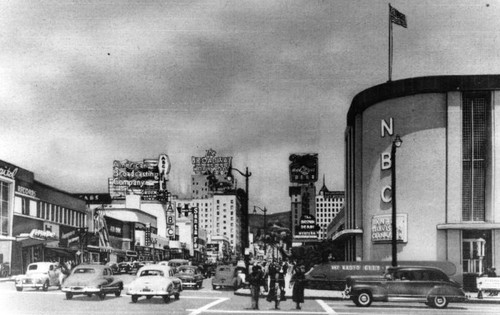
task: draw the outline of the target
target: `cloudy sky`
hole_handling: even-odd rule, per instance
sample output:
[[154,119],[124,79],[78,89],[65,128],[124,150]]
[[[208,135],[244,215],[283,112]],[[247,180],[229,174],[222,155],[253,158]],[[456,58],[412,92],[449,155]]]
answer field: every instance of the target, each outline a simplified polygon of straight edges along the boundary
[[[344,133],[347,111],[354,96],[365,89],[387,81],[388,2],[375,0],[314,0],[204,1],[166,0],[162,1],[86,0],[1,1],[0,9],[0,159],[33,171],[37,180],[70,192],[107,192],[107,179],[112,176],[112,160],[157,158],[160,153],[168,154],[172,163],[169,188],[175,195],[186,196],[190,188],[191,156],[203,156],[210,147],[220,156],[233,156],[233,166],[242,170],[247,166],[252,173],[250,180],[250,206],[266,207],[273,212],[289,210],[288,185],[288,158],[291,153],[319,153],[319,176],[325,175],[329,190],[344,190]],[[500,73],[500,1],[445,0],[415,1],[398,0],[390,3],[407,16],[408,29],[394,25],[394,61],[393,80],[430,75]],[[244,179],[238,175],[242,188]]]

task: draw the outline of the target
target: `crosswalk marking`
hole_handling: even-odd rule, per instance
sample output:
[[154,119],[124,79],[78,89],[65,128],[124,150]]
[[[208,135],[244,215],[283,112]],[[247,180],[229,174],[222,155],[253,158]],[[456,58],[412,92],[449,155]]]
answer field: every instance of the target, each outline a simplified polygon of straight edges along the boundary
[[327,314],[337,314],[331,307],[322,300],[317,299],[316,302],[325,310]]
[[226,301],[230,299],[228,298],[220,298],[215,301],[208,304],[200,308],[194,310],[189,313],[189,315],[196,315],[206,311],[213,306]]

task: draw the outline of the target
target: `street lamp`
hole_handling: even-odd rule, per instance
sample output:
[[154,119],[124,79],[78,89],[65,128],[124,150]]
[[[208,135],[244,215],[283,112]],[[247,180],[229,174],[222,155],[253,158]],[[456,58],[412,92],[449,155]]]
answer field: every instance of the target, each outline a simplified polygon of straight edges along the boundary
[[243,242],[244,248],[248,247],[248,223],[249,201],[249,178],[252,174],[252,173],[248,171],[248,167],[246,167],[245,173],[237,169],[232,167],[232,165],[231,165],[228,172],[228,179],[232,181],[232,173],[231,175],[232,169],[236,171],[245,178],[246,203],[245,215],[243,216],[243,220],[245,224],[245,230]]
[[255,214],[257,213],[257,209],[263,212],[264,214],[264,251],[266,252],[267,247],[266,246],[266,242],[265,242],[267,235],[267,224],[266,217],[267,209],[265,206],[264,209],[263,209],[259,207],[254,205],[254,209],[253,214]]
[[391,151],[391,164],[392,162],[391,171],[391,180],[392,202],[392,220],[391,224],[392,238],[392,266],[395,267],[397,266],[397,223],[396,194],[396,149],[402,145],[402,141],[399,135],[397,135],[393,141]]

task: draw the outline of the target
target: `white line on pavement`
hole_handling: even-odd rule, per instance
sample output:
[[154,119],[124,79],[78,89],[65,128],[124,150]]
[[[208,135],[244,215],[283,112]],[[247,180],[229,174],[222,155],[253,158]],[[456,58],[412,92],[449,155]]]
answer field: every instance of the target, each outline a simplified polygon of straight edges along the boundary
[[325,310],[327,314],[336,314],[336,312],[328,305],[322,300],[317,299],[316,302]]
[[[209,309],[202,311],[205,313],[238,313],[245,314],[243,313],[262,314],[274,314],[278,313],[295,314],[325,314],[325,312],[304,311],[286,310],[271,310],[267,311],[263,310],[255,310],[251,309],[247,310],[222,310],[218,309],[208,310]],[[189,309],[188,309],[187,311],[194,311]]]
[[218,304],[226,301],[230,299],[228,298],[219,298],[219,299],[200,308],[194,310],[188,315],[196,315],[208,310],[211,307]]

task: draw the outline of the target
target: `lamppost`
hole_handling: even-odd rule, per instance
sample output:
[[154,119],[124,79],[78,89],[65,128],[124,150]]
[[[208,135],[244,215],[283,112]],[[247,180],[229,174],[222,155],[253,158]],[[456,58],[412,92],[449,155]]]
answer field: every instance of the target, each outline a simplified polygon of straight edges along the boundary
[[257,209],[263,212],[264,214],[264,252],[266,253],[267,248],[266,244],[267,232],[267,224],[266,217],[267,209],[265,206],[264,209],[263,209],[259,207],[254,205],[254,209],[253,214],[255,214],[257,213]]
[[237,169],[230,166],[228,173],[228,178],[232,180],[232,173],[231,175],[232,169],[236,171],[245,178],[245,187],[246,197],[245,214],[243,217],[245,225],[245,230],[243,243],[245,250],[248,246],[248,223],[249,201],[249,178],[252,174],[252,173],[248,171],[248,167],[246,167],[245,173]]
[[402,145],[402,141],[399,135],[397,135],[393,141],[391,151],[391,180],[392,202],[392,220],[391,224],[392,238],[392,266],[395,267],[397,266],[397,223],[396,194],[396,149]]

